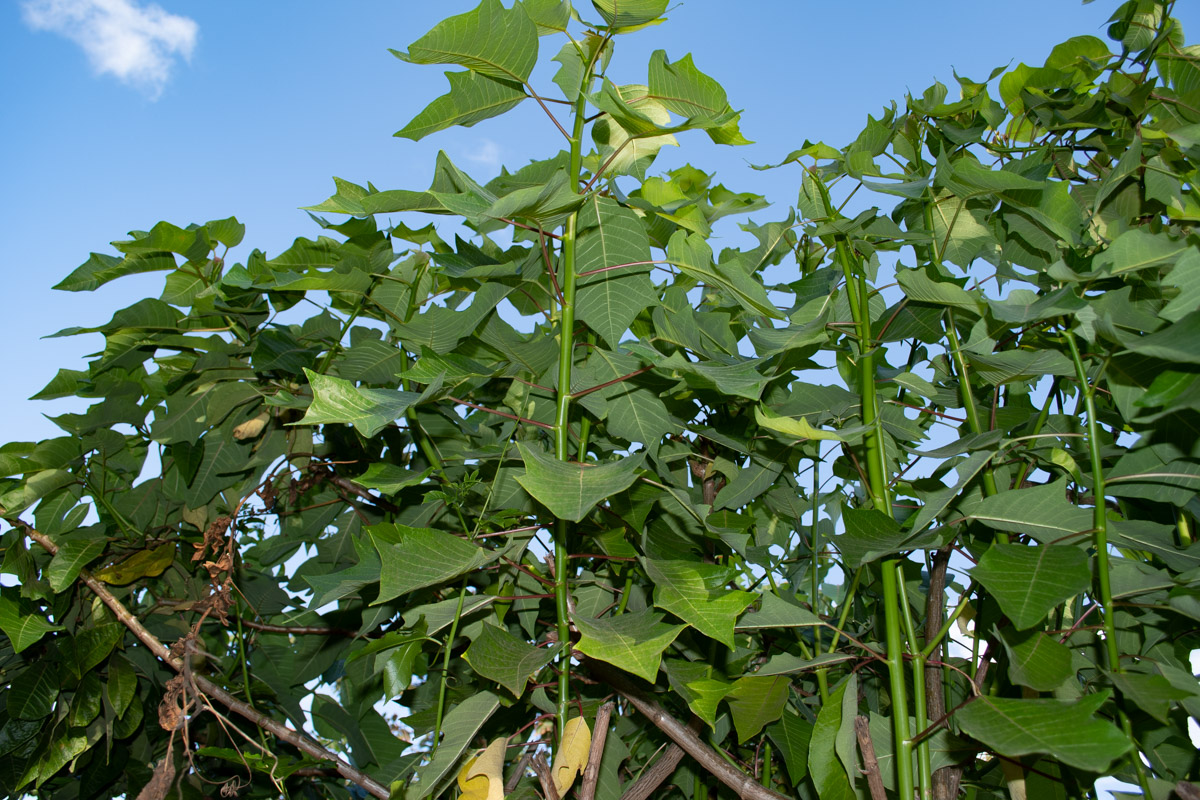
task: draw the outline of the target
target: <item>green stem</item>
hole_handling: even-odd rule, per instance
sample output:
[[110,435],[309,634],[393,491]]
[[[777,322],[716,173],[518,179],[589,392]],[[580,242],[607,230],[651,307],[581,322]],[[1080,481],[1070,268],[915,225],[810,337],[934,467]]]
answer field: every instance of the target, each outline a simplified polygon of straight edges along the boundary
[[[923,649],[912,656],[913,684],[913,701],[917,731],[925,731],[928,725],[925,671],[927,657]],[[928,739],[922,739],[917,745],[918,783],[922,800],[929,800],[932,796],[932,765],[930,748]],[[911,648],[915,650],[918,642],[915,626],[902,573],[898,585],[904,630]]]
[[863,568],[859,567],[855,572],[850,585],[842,602],[837,625],[834,636],[826,652],[831,654],[835,652],[847,621],[850,610],[853,605],[854,598],[863,573]]
[[899,562],[895,559],[889,559],[881,564],[886,636],[886,649],[890,691],[892,702],[893,730],[895,743],[898,796],[905,799],[913,797],[914,787],[912,771],[912,747],[908,713],[907,690],[904,672],[903,649],[898,597]]
[[937,633],[930,641],[926,642],[920,654],[927,659],[946,636],[953,625],[968,606],[971,594],[975,584],[971,583],[961,596],[957,605],[945,621]]
[[819,668],[816,672],[819,694],[822,704],[827,703],[829,698],[828,668]]
[[[820,485],[818,471],[820,461],[815,458],[813,462],[812,495],[812,522],[810,544],[812,559],[810,581],[810,607],[815,615],[820,616],[819,597],[820,539],[818,520],[819,514],[818,494]],[[815,649],[819,652],[822,646],[821,641],[820,625],[814,631]]]
[[[1108,669],[1117,674],[1124,672],[1117,645],[1113,603],[1111,588],[1107,533],[1107,517],[1105,503],[1105,483],[1100,446],[1100,428],[1096,410],[1094,385],[1088,380],[1087,372],[1073,333],[1064,329],[1064,335],[1075,369],[1087,416],[1087,435],[1094,496],[1093,510],[1094,546],[1096,551],[1097,577],[1102,607]],[[1148,779],[1140,755],[1140,749],[1128,717],[1123,708],[1118,705],[1118,715],[1123,729],[1133,746],[1129,759],[1135,771],[1144,795],[1149,797],[1151,793]]]
[[[875,378],[868,286],[860,264],[851,254],[843,237],[839,237],[835,242],[836,253],[846,279],[847,287],[856,287],[849,292],[858,341],[858,379],[863,421],[867,428],[864,439],[870,497],[874,508],[894,519],[894,513],[891,503]],[[883,602],[886,632],[887,658],[895,743],[898,795],[905,800],[913,796],[912,752],[901,628],[902,623],[898,583],[901,579],[899,559],[889,559],[881,563]],[[825,191],[827,207],[832,213]]]
[[[971,387],[968,369],[965,357],[962,351],[956,328],[953,310],[947,309],[948,321],[945,327],[950,346],[950,353],[958,378],[961,398],[965,409],[970,430],[975,434],[981,434],[985,430],[980,420],[979,413]],[[983,471],[983,486],[986,497],[995,496],[998,492],[993,469],[990,464]],[[1006,533],[1001,533],[997,536],[1003,543],[1008,543],[1009,538]]]
[[761,784],[763,787],[770,788],[772,779],[772,748],[769,742],[763,742],[762,754],[763,764],[761,774]]
[[1100,449],[1100,430],[1095,407],[1093,386],[1089,383],[1084,364],[1073,335],[1070,331],[1065,331],[1065,339],[1074,364],[1087,415],[1087,435],[1094,496],[1093,513],[1094,545],[1096,549],[1097,573],[1105,634],[1105,645],[1110,669],[1117,673],[1122,671],[1116,640],[1110,580],[1107,534],[1107,519],[1104,499],[1105,486]]
[[451,653],[462,614],[467,587],[467,578],[464,577],[461,585],[455,614],[444,645],[441,681],[439,687],[433,736],[430,751],[431,756],[436,753],[439,743],[444,715],[448,674],[450,667]]
[[[1048,418],[1051,405],[1051,399],[1056,393],[1060,382],[1060,378],[1056,376],[1053,380],[1045,402],[1031,431],[1031,435],[1036,436],[1040,434]],[[1018,472],[1017,477],[1013,484],[1014,488],[1019,489],[1023,486],[1024,481],[1031,469],[1030,462],[1025,462],[1021,466]]]
[[[570,460],[569,416],[570,412],[576,302],[576,243],[578,215],[574,212],[568,216],[560,241],[562,278],[560,284],[562,295],[559,335],[559,361],[556,414],[554,426],[556,458],[561,461]],[[569,569],[568,558],[571,528],[570,521],[558,518],[554,529],[555,600],[557,637],[563,648],[560,663],[556,709],[557,730],[560,736],[565,729],[570,704],[570,660]],[[592,63],[582,79],[580,95],[574,109],[574,121],[570,147],[570,162],[569,177],[573,192],[578,190],[581,167],[581,149],[586,117],[586,95],[592,81]]]

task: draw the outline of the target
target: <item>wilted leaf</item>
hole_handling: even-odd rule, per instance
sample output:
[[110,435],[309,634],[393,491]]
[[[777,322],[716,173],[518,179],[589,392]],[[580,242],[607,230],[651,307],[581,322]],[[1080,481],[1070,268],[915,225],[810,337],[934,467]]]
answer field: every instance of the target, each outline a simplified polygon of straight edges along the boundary
[[508,737],[494,739],[480,755],[467,761],[459,772],[457,780],[462,800],[504,800],[504,783],[503,768]]
[[574,717],[566,722],[559,743],[551,769],[555,788],[560,798],[570,789],[579,773],[587,766],[591,742],[591,731],[584,717]]

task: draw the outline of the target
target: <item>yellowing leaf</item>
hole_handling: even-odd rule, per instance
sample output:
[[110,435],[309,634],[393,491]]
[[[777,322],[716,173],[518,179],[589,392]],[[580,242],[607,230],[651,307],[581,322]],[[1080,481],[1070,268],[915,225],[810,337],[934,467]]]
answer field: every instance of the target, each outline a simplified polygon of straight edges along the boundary
[[457,780],[461,793],[461,800],[503,800],[504,795],[503,784],[503,766],[508,738],[504,737],[493,740],[479,756],[466,762],[458,774]]
[[766,408],[756,407],[755,412],[755,418],[759,425],[782,434],[800,439],[842,441],[842,437],[836,433],[815,428],[810,425],[804,417],[795,418],[776,415]]
[[161,574],[174,560],[176,549],[175,542],[168,542],[151,549],[139,551],[123,561],[97,570],[92,574],[98,579],[111,585],[124,585],[143,577],[152,577]]
[[579,773],[583,771],[587,764],[591,743],[591,731],[584,717],[574,717],[565,724],[563,734],[552,767],[552,774],[556,790],[560,798],[570,789]]
[[269,413],[263,413],[256,417],[240,424],[234,428],[232,434],[235,440],[241,441],[255,438],[263,431],[269,419]]

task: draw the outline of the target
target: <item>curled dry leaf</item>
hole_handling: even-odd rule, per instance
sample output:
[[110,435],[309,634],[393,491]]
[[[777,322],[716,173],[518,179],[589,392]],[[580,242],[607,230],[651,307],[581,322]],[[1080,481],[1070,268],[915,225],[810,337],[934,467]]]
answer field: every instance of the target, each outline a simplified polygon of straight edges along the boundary
[[240,424],[234,428],[232,434],[235,440],[241,441],[255,438],[261,434],[265,427],[269,419],[269,413],[263,413],[256,417]]
[[552,773],[556,790],[560,798],[570,789],[577,776],[587,766],[591,742],[591,731],[584,717],[574,717],[565,724],[563,734],[552,767]]
[[503,767],[507,737],[494,739],[479,756],[466,762],[458,774],[457,781],[462,794],[460,800],[503,800],[504,792]]

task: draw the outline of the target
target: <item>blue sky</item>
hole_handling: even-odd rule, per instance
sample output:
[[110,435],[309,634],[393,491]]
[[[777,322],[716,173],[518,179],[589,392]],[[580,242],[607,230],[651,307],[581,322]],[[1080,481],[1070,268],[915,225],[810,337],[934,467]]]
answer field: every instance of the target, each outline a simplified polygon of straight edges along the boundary
[[[425,188],[438,148],[479,179],[556,152],[563,140],[531,102],[507,117],[444,132],[417,143],[390,136],[448,86],[440,68],[402,64],[386,48],[403,49],[444,16],[469,10],[474,1],[318,3],[306,0],[284,3],[181,0],[6,0],[0,4],[0,88],[7,123],[0,131],[4,187],[0,200],[6,247],[0,261],[7,301],[0,322],[7,390],[0,402],[0,442],[58,436],[58,430],[40,415],[68,410],[60,403],[27,402],[62,366],[80,368],[82,356],[103,346],[98,335],[41,340],[59,328],[105,322],[114,310],[161,289],[161,274],[125,279],[94,293],[70,294],[49,289],[93,251],[112,252],[107,243],[163,219],[181,225],[234,215],[249,226],[245,244],[235,256],[254,246],[276,254],[298,236],[316,236],[318,229],[298,207],[319,202],[332,192],[331,175],[384,188]],[[885,104],[938,79],[954,87],[951,69],[981,79],[994,67],[1021,61],[1040,64],[1053,45],[1075,34],[1103,35],[1116,0],[1083,5],[1069,0],[1011,0],[1002,6],[971,0],[929,0],[913,3],[849,0],[836,4],[796,0],[687,0],[672,7],[666,24],[620,39],[614,62],[618,82],[643,82],[649,52],[662,47],[673,60],[693,51],[697,65],[723,83],[735,108],[745,109],[741,129],[755,145],[717,149],[703,135],[681,136],[681,149],[666,148],[658,163],[666,168],[688,160],[736,191],[755,190],[786,206],[795,198],[795,171],[755,172],[747,164],[777,161],[808,138],[843,146]],[[1181,3],[1177,12],[1187,31],[1200,24],[1199,4]],[[555,90],[544,68],[533,79],[544,94]]]

